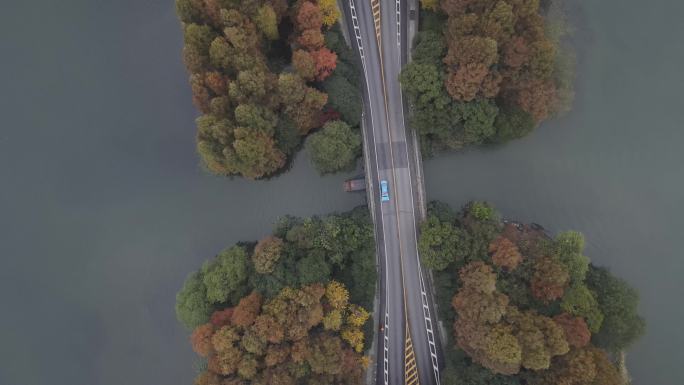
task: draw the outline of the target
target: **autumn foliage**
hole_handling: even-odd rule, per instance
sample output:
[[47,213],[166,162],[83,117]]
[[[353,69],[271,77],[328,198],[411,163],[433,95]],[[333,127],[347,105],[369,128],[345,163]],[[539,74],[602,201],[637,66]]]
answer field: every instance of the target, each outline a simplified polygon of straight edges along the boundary
[[568,347],[561,328],[549,318],[530,311],[521,311],[509,304],[509,297],[496,290],[496,275],[488,264],[475,260],[460,270],[459,277],[463,285],[451,302],[459,316],[454,325],[454,332],[457,338],[457,344],[476,361],[498,373],[507,374],[517,374],[522,367],[529,369],[545,369],[549,367],[552,357],[567,353]]
[[368,210],[360,207],[347,213],[308,218],[285,216],[279,220],[272,233],[257,242],[241,242],[226,249],[204,263],[199,270],[189,275],[177,296],[176,313],[179,321],[192,331],[190,339],[193,350],[207,361],[206,369],[196,380],[196,384],[218,385],[233,384],[360,384],[369,360],[361,354],[367,349],[366,341],[370,316],[375,290],[376,272],[372,224]]
[[515,270],[522,260],[522,256],[519,251],[516,245],[508,239],[502,236],[498,236],[489,246],[489,252],[493,254],[491,256],[493,264],[499,267],[505,268],[510,271]]
[[[321,29],[324,23],[324,19],[326,16],[329,23],[333,17],[337,18],[333,10],[337,9],[335,5],[328,2],[324,2],[326,14],[324,18],[323,12],[320,6],[310,1],[303,1],[299,7],[296,18],[296,27],[299,32],[297,39],[297,43],[303,51],[309,54],[308,58],[299,52],[297,59],[299,66],[295,63],[298,71],[306,73],[308,79],[314,79],[319,82],[324,80],[331,75],[336,67],[337,55],[328,49],[323,47],[324,39],[321,33]],[[312,60],[314,69],[312,74],[308,69],[310,66],[307,60]],[[304,68],[308,70],[301,70]]]
[[563,330],[568,343],[573,347],[580,348],[585,346],[590,342],[591,334],[586,323],[582,317],[573,317],[571,314],[563,313],[554,317],[553,319]]
[[[176,8],[184,30],[184,61],[189,72],[193,103],[202,114],[197,120],[197,148],[207,169],[213,173],[227,175],[237,174],[253,179],[271,175],[281,169],[307,133],[312,129],[321,125],[321,113],[327,101],[327,96],[306,82],[320,82],[331,75],[336,66],[336,54],[324,47],[324,31],[338,19],[340,13],[334,1],[311,2],[298,0],[290,5],[282,0],[241,0],[230,2],[214,0],[176,0]],[[278,81],[279,77],[289,72],[286,63],[281,63],[279,57],[290,57],[286,52],[271,52],[284,46],[293,51],[292,62],[298,78],[297,98],[292,97],[292,89]]]
[[321,81],[330,76],[336,67],[336,63],[337,57],[335,53],[326,48],[321,48],[317,50],[312,52],[312,56],[314,60],[315,64],[316,74],[316,80]]
[[[362,384],[366,360],[358,353],[363,350],[364,336],[360,329],[368,319],[368,313],[363,309],[348,303],[349,294],[343,284],[333,281],[326,286],[315,284],[296,289],[285,288],[273,298],[264,302],[262,296],[254,292],[240,300],[238,305],[232,309],[231,317],[220,326],[210,323],[199,326],[192,333],[191,340],[193,348],[199,355],[208,359],[207,371],[201,374],[195,382],[199,384],[229,384],[249,381],[253,383],[284,384],[312,383],[341,384]],[[340,316],[339,327],[333,329],[323,326],[324,320],[333,314]]]
[[[477,385],[491,384],[574,385],[623,384],[622,379],[609,353],[615,353],[614,346],[628,346],[643,332],[644,322],[636,312],[636,294],[626,283],[612,276],[604,269],[594,267],[583,253],[584,239],[580,233],[569,231],[560,233],[554,238],[549,237],[540,226],[501,221],[491,206],[481,202],[469,203],[460,213],[454,213],[445,204],[434,202],[429,205],[429,221],[439,220],[441,234],[460,232],[459,240],[445,244],[464,258],[455,259],[433,271],[439,307],[452,322],[452,336],[457,354],[448,358],[444,384],[466,383]],[[487,246],[483,254],[483,244]]]
[[448,52],[444,59],[447,71],[446,87],[451,96],[459,101],[468,102],[478,97],[489,98],[504,97],[510,102],[516,103],[538,122],[550,116],[555,107],[555,86],[551,78],[556,55],[556,47],[544,33],[544,21],[539,15],[539,3],[531,0],[486,1],[441,0],[441,9],[448,15],[447,32]]
[[272,236],[267,236],[258,242],[252,255],[252,260],[256,271],[261,274],[270,273],[272,272],[281,255],[284,243],[282,239]]
[[550,257],[544,257],[535,261],[534,268],[534,273],[531,282],[531,290],[533,295],[537,298],[543,301],[548,302],[561,298],[564,292],[566,285],[569,280],[569,274],[560,263]]
[[411,125],[421,136],[424,153],[432,154],[439,151],[458,149],[470,145],[505,142],[528,135],[540,122],[569,110],[574,96],[574,55],[565,38],[571,29],[564,23],[561,0],[540,1],[536,0],[421,0],[422,14],[419,32],[414,40],[412,60],[402,71],[401,82],[411,108]]
[[536,385],[557,384],[580,385],[624,385],[622,378],[617,369],[604,350],[591,346],[580,349],[573,349],[567,354],[554,361],[552,368],[544,372],[536,373],[530,377],[530,385]]

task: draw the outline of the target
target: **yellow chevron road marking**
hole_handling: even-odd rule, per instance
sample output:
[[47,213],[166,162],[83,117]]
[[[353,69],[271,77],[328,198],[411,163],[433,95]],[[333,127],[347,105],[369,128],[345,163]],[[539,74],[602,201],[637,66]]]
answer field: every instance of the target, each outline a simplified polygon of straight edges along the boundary
[[380,16],[380,4],[379,0],[371,0],[371,5],[373,13],[374,23],[377,41],[380,46],[381,31]]
[[405,385],[419,385],[419,382],[417,366],[415,360],[415,356],[408,326],[408,322],[407,321],[405,335],[406,335],[405,342]]

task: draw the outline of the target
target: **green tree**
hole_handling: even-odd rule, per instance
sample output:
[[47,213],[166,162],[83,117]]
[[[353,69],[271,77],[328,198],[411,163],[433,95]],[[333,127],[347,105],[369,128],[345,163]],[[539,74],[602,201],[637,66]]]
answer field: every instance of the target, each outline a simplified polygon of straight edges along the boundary
[[595,333],[599,331],[603,322],[604,316],[600,309],[594,293],[583,284],[575,284],[565,291],[561,304],[561,308],[568,313],[576,316],[580,316],[584,318],[591,332]]
[[202,10],[197,6],[197,2],[193,0],[176,0],[175,5],[177,14],[180,20],[185,23],[196,23],[201,21],[202,17]]
[[303,79],[298,75],[290,73],[282,73],[278,79],[278,90],[281,102],[287,107],[295,105],[303,100],[306,92],[306,85]]
[[562,329],[548,317],[539,315],[532,311],[508,311],[506,317],[513,327],[513,333],[516,337],[522,349],[522,359],[520,363],[522,367],[529,369],[536,370],[548,369],[551,363],[551,357],[565,354],[569,351],[569,347]]
[[435,31],[419,31],[414,38],[413,61],[419,63],[431,64],[436,65],[440,65],[446,50],[446,43],[444,39],[444,35]]
[[464,246],[466,250],[465,252],[468,260],[488,260],[489,244],[498,236],[501,230],[501,225],[498,213],[494,210],[492,206],[485,202],[479,202],[475,201],[468,204],[463,211],[461,221],[467,232]]
[[361,98],[358,88],[354,85],[346,78],[338,73],[337,68],[331,76],[326,79],[323,83],[323,89],[328,95],[328,102],[336,111],[340,112],[343,120],[352,126],[358,126],[360,123],[362,107]]
[[239,72],[235,81],[230,83],[229,90],[229,96],[238,103],[253,103],[258,104],[266,98],[267,93],[271,91],[271,86],[265,72],[264,72],[259,69],[251,69],[249,70],[244,70]]
[[235,154],[239,161],[238,166],[239,172],[244,176],[251,179],[260,178],[266,175],[273,173],[284,165],[285,161],[285,156],[276,146],[272,137],[262,131],[251,130],[240,127],[235,130],[235,140],[233,144]]
[[443,270],[448,267],[450,263],[465,258],[465,250],[462,246],[465,236],[462,230],[456,228],[450,223],[440,221],[435,215],[430,215],[420,226],[420,235],[418,243],[418,248],[421,259],[427,268],[438,270]]
[[[427,149],[458,148],[466,144],[481,144],[491,142],[503,142],[526,135],[541,121],[557,113],[568,109],[574,95],[572,88],[574,58],[559,51],[562,36],[567,35],[562,22],[558,23],[558,7],[551,2],[509,0],[497,1],[445,0],[437,2],[431,0],[421,2],[425,10],[439,8],[444,12],[422,12],[420,26],[432,33],[426,45],[420,37],[415,40],[414,62],[423,61],[437,66],[444,79],[444,86],[452,100],[462,103],[484,99],[493,103],[501,110],[496,121],[483,117],[498,115],[491,110],[469,123],[467,116],[462,120],[464,132],[460,135],[421,135]],[[427,121],[428,113],[417,108],[413,113],[414,119]],[[432,52],[441,52],[438,59],[434,61]]]
[[311,160],[316,169],[323,174],[336,172],[353,168],[361,148],[361,140],[358,132],[352,130],[349,125],[342,121],[332,121],[325,124],[321,131],[311,135],[306,145],[310,153]]
[[278,94],[282,103],[285,112],[298,128],[300,135],[305,135],[313,128],[319,125],[320,112],[327,102],[327,95],[311,87],[307,87],[303,79],[299,76],[295,74],[281,74],[278,80]]
[[276,144],[279,150],[286,155],[292,155],[300,147],[302,139],[294,122],[287,117],[281,117],[278,121],[275,131],[275,136]]
[[273,8],[268,4],[259,7],[256,17],[255,15],[255,22],[264,35],[270,40],[278,40],[278,27],[277,16]]
[[330,278],[331,270],[323,255],[319,253],[311,253],[297,262],[297,270],[299,277],[299,282],[303,285],[315,283],[327,283]]
[[448,96],[444,91],[442,77],[437,66],[430,64],[423,64],[418,62],[409,64],[405,67],[400,76],[400,80],[404,91],[415,101],[416,105],[422,107],[428,105],[438,110],[445,109],[450,103]]
[[208,322],[210,316],[214,308],[207,299],[207,290],[201,272],[195,272],[187,277],[181,290],[177,293],[175,309],[178,320],[188,329],[193,329]]
[[235,121],[240,126],[260,131],[270,136],[274,134],[274,129],[277,123],[277,116],[270,110],[258,105],[250,104],[240,104],[235,109]]
[[513,106],[500,110],[495,119],[494,126],[496,133],[492,140],[502,143],[522,137],[530,133],[535,128],[535,123],[530,114],[517,107]]
[[583,255],[584,245],[584,238],[581,233],[573,231],[567,231],[557,235],[554,241],[554,248],[560,262],[564,265],[570,276],[571,282],[584,282],[589,266],[589,258]]
[[201,55],[208,57],[209,53],[209,48],[216,35],[212,30],[210,26],[191,23],[185,26],[184,33],[184,40],[185,46],[191,49]]
[[605,268],[597,268],[592,266],[587,277],[587,284],[596,294],[599,305],[604,315],[603,323],[598,333],[592,337],[596,344],[609,350],[615,352],[628,348],[632,344],[645,332],[645,320],[636,313],[639,299],[636,290],[629,286],[627,282],[614,276]]
[[478,201],[473,201],[468,207],[468,214],[471,215],[476,219],[480,221],[487,221],[498,220],[498,216],[495,210],[491,205],[486,202]]
[[461,118],[460,112],[449,96],[444,88],[443,74],[438,65],[414,61],[404,68],[400,76],[403,91],[407,94],[412,111],[411,124],[423,137],[434,137],[441,142],[445,143],[448,147],[455,148],[459,147],[462,141],[453,139],[458,132],[456,128]]
[[343,353],[341,340],[337,337],[322,333],[314,338],[310,347],[311,353],[308,357],[308,362],[313,372],[323,374],[340,374],[342,368],[340,365]]
[[231,64],[232,55],[234,54],[234,50],[225,39],[224,37],[218,36],[211,42],[208,53],[211,64],[215,67],[225,69],[230,68]]
[[302,50],[301,49],[293,52],[292,58],[292,62],[297,74],[305,80],[309,81],[313,81],[315,77],[316,72],[314,59],[308,51]]
[[450,385],[519,385],[520,383],[518,376],[504,375],[496,373],[476,363],[468,364],[461,364],[457,367],[453,367],[449,369],[445,376],[445,381],[441,384]]
[[[345,78],[349,79],[352,83],[357,84],[358,76],[357,68],[354,68],[356,64],[359,64],[355,51],[348,46],[340,29],[339,25],[336,25],[324,32],[325,43],[326,47],[338,54],[341,63],[346,63],[349,68],[341,73]],[[339,66],[335,69],[339,71]]]
[[325,330],[339,331],[341,327],[342,323],[342,316],[341,311],[337,310],[333,310],[325,315],[322,322]]
[[496,118],[499,110],[493,102],[486,100],[476,100],[471,102],[460,104],[459,108],[463,120],[464,134],[464,138],[467,143],[478,144],[484,143],[488,141],[495,135],[496,131],[494,124]]
[[215,259],[206,262],[202,267],[201,272],[202,280],[206,288],[206,300],[212,303],[223,303],[227,302],[235,304],[247,291],[246,285],[247,273],[247,254],[244,248],[238,246],[234,246],[219,253]]
[[457,215],[448,204],[440,201],[429,201],[427,207],[428,215],[434,216],[438,218],[442,222],[456,223]]
[[518,372],[520,367],[523,352],[520,344],[517,339],[511,332],[511,328],[502,324],[498,324],[491,327],[487,332],[483,340],[484,350],[482,359],[483,365],[489,368],[496,373],[509,374],[514,374]]

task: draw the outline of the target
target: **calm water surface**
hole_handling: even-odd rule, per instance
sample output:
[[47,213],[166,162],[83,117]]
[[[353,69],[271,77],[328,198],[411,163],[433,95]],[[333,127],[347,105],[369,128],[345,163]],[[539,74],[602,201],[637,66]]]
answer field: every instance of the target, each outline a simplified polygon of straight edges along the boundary
[[[282,214],[308,215],[349,209],[363,202],[360,196],[342,193],[340,185],[345,176],[319,178],[302,155],[289,173],[266,183],[211,177],[200,169],[194,149],[194,109],[180,59],[181,37],[170,0],[126,1],[113,2],[74,0],[67,2],[14,2],[4,5],[0,17],[0,72],[3,76],[0,106],[3,124],[0,133],[0,299],[0,384],[114,385],[125,384],[190,384],[194,373],[186,332],[174,321],[174,296],[186,274],[223,247],[241,239],[256,239],[269,231],[272,222]],[[588,253],[597,263],[606,264],[640,289],[649,324],[648,334],[630,354],[630,366],[637,384],[684,384],[679,364],[684,363],[680,275],[684,270],[680,244],[684,220],[684,184],[680,95],[684,69],[683,28],[679,23],[684,4],[662,0],[646,4],[635,1],[609,2],[595,0],[584,4],[578,36],[582,56],[576,109],[569,117],[548,124],[530,137],[504,147],[447,156],[425,163],[428,195],[458,206],[472,198],[492,200],[506,216],[543,223],[549,230],[578,229],[587,235]]]
[[426,187],[428,198],[442,200],[458,207],[468,200],[481,199],[493,202],[505,216],[540,223],[553,232],[571,229],[582,231],[587,239],[586,253],[595,263],[606,266],[638,288],[641,294],[641,310],[648,322],[647,335],[630,351],[628,362],[635,384],[683,385],[684,344],[682,296],[684,292],[684,255],[680,246],[684,235],[684,153],[681,148],[684,141],[682,89],[684,85],[684,27],[681,22],[684,3],[662,0],[645,3],[632,0],[618,1],[584,1],[582,11],[577,14],[577,40],[580,58],[575,108],[569,116],[546,124],[529,137],[502,147],[441,157],[425,163]]
[[0,133],[0,292],[0,385],[54,385],[191,384],[194,373],[187,334],[174,319],[175,294],[187,274],[224,247],[240,240],[256,239],[266,234],[277,217],[285,214],[306,215],[349,209],[364,202],[361,196],[342,192],[342,177],[319,178],[304,155],[298,158],[292,171],[267,183],[212,177],[200,169],[194,147],[194,116],[186,74],[180,60],[181,36],[172,1],[123,1],[20,2],[4,7],[0,18],[3,85],[0,106],[3,124]]

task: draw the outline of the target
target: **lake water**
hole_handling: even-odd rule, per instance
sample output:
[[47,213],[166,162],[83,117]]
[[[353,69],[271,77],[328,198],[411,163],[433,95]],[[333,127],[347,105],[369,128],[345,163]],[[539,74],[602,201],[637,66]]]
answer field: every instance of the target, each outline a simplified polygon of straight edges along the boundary
[[[188,272],[226,245],[263,236],[280,214],[309,215],[349,209],[363,202],[362,196],[341,192],[342,175],[319,178],[302,153],[289,173],[264,183],[213,177],[200,168],[194,148],[194,111],[180,58],[181,36],[171,0],[105,2],[74,0],[67,2],[14,2],[4,5],[0,18],[0,71],[3,75],[0,108],[3,124],[0,133],[0,301],[0,384],[116,385],[123,384],[190,384],[194,373],[186,332],[174,321],[174,295]],[[684,139],[681,127],[684,54],[682,48],[684,3],[660,0],[646,4],[631,0],[620,2],[586,1],[578,17],[580,56],[577,103],[571,115],[546,125],[529,137],[506,146],[439,157],[425,163],[428,196],[458,206],[472,198],[490,200],[508,217],[541,223],[551,230],[576,229],[586,233],[588,254],[639,288],[649,331],[628,357],[635,384],[663,385],[684,383],[679,364],[684,363],[681,296],[684,264],[679,246],[684,225],[684,155],[679,148]]]

